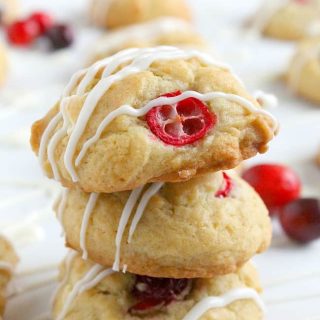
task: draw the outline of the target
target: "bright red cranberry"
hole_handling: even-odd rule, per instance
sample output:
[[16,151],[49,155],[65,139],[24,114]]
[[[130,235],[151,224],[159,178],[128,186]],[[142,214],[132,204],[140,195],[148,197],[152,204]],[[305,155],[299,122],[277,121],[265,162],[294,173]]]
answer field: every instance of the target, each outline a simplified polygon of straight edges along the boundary
[[227,173],[223,172],[223,186],[221,189],[216,192],[215,196],[219,198],[225,198],[229,196],[233,188],[233,182],[231,178]]
[[[167,144],[177,146],[182,146],[194,143],[204,137],[209,130],[215,125],[217,120],[216,115],[211,113],[206,105],[200,100],[193,98],[187,98],[173,105],[164,105],[155,107],[148,112],[146,117],[148,125],[153,134]],[[182,94],[178,90],[177,92],[169,93],[162,96],[173,97]]]
[[30,44],[35,40],[39,33],[39,27],[34,21],[28,20],[24,21],[18,21],[8,26],[7,31],[7,35],[9,40],[12,44],[21,46],[25,46]]
[[138,302],[128,310],[132,314],[139,314],[148,313],[152,311],[157,310],[164,306],[169,304],[173,301],[180,301],[184,299],[189,293],[191,289],[191,279],[179,279],[159,278],[155,278],[144,276],[136,276],[135,283],[131,292],[133,296]]
[[49,40],[51,49],[53,50],[57,50],[65,48],[69,46],[73,43],[73,34],[72,29],[68,26],[63,24],[59,24],[53,26],[48,29],[44,35]]
[[282,226],[287,235],[294,240],[303,243],[307,243],[320,238],[320,203],[319,199],[307,198],[296,200],[288,204],[280,210],[279,218]]
[[35,12],[30,16],[29,20],[33,21],[38,25],[39,29],[39,33],[40,35],[46,32],[49,28],[53,26],[53,20],[52,16],[46,13],[42,12]]
[[288,167],[282,165],[272,164],[263,164],[261,165],[257,165],[250,168],[244,172],[243,177],[249,184],[251,184],[261,197],[269,209],[276,211],[275,209],[287,204],[291,201],[296,199],[300,196],[301,186],[300,179],[294,171]]

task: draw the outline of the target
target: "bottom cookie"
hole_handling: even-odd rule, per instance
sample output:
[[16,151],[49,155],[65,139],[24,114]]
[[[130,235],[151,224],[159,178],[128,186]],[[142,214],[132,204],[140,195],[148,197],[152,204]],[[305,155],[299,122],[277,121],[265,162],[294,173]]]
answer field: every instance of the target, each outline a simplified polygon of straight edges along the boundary
[[0,236],[0,320],[1,320],[1,315],[3,314],[5,305],[5,294],[6,288],[8,284],[11,279],[14,269],[14,268],[18,261],[18,259],[14,250],[10,243],[4,238]]
[[60,278],[61,283],[54,300],[53,313],[53,319],[58,320],[137,320],[141,319],[152,320],[258,320],[263,318],[263,304],[259,296],[260,288],[258,276],[252,264],[248,263],[235,273],[206,279],[176,279],[154,278],[134,275],[129,273],[117,273],[109,269],[91,262],[82,260],[78,253],[71,250],[61,267]]

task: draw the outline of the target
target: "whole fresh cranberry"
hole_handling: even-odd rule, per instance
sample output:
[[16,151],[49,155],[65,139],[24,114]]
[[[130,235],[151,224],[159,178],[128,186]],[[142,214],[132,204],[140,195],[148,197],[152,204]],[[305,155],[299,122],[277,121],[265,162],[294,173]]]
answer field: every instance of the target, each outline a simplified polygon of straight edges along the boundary
[[34,12],[29,18],[29,19],[37,24],[39,29],[39,35],[41,35],[47,31],[53,24],[53,20],[52,16],[44,12],[38,11],[40,12]]
[[50,47],[53,50],[57,50],[65,48],[69,46],[73,43],[74,38],[72,29],[67,25],[63,24],[57,24],[47,29],[47,30],[44,35],[49,41]]
[[243,173],[243,177],[257,192],[271,211],[275,211],[279,208],[296,199],[300,196],[301,188],[301,183],[299,177],[293,170],[286,166],[277,164],[260,164],[250,168]]
[[31,20],[26,20],[24,21],[19,21],[15,22],[8,26],[7,31],[7,36],[10,43],[19,46],[25,46],[30,44],[35,40],[39,33],[39,29],[38,24]]
[[310,198],[304,198],[293,201],[285,206],[280,211],[279,218],[284,231],[290,238],[298,242],[303,243],[307,243],[320,238],[320,202],[318,199]]

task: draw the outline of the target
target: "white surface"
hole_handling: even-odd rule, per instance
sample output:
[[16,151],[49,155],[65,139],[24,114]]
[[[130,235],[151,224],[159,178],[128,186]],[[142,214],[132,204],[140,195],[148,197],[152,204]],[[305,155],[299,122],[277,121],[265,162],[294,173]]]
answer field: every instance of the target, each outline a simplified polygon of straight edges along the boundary
[[[63,239],[59,237],[61,229],[50,209],[51,203],[56,190],[56,184],[43,178],[38,164],[28,145],[29,129],[32,122],[44,114],[58,98],[71,75],[85,63],[89,51],[100,32],[87,26],[85,0],[65,1],[61,0],[51,1],[29,0],[24,2],[26,12],[41,8],[47,9],[60,19],[71,23],[77,30],[76,34],[77,42],[72,49],[52,54],[42,53],[38,50],[19,50],[10,48],[11,71],[10,78],[5,87],[0,89],[0,229],[10,234],[21,234],[20,223],[26,221],[33,231],[32,236],[25,234],[26,245],[14,237],[21,260],[18,273],[25,272],[34,267],[57,265],[65,253]],[[316,169],[311,160],[320,142],[320,109],[294,97],[281,83],[277,78],[285,68],[293,48],[292,44],[263,39],[249,39],[240,29],[247,18],[256,8],[258,1],[214,0],[192,1],[198,28],[212,43],[223,59],[230,62],[251,90],[261,89],[275,92],[280,99],[280,107],[272,111],[281,122],[281,132],[275,141],[271,143],[269,153],[257,157],[254,161],[271,161],[288,163],[298,171],[304,181],[304,195],[320,197],[320,170]],[[264,297],[268,307],[267,320],[313,320],[320,319],[320,241],[316,242],[309,246],[298,246],[290,242],[282,233],[279,227],[275,224],[275,234],[272,247],[267,253],[255,258],[265,287]],[[32,290],[9,299],[5,320],[22,320],[36,319],[36,316],[49,310],[50,298],[56,283],[52,283],[37,290]],[[49,272],[42,272],[35,276],[17,276],[14,283],[18,289],[35,283],[41,279],[50,280],[57,270],[49,268]],[[14,223],[16,230],[5,228],[4,225]]]

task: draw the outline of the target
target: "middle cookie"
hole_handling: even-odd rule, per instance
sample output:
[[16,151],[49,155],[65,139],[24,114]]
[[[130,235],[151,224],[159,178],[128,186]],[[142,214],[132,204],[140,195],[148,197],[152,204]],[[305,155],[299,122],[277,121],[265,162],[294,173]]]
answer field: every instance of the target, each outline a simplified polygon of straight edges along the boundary
[[246,262],[256,253],[264,251],[269,246],[271,235],[271,225],[267,210],[262,201],[252,188],[240,178],[226,173],[221,172],[200,177],[182,183],[155,183],[136,189],[131,192],[122,192],[109,194],[85,193],[77,189],[67,190],[56,208],[58,217],[62,223],[66,236],[66,241],[68,246],[82,253],[84,258],[109,267],[113,265],[114,270],[125,269],[132,273],[157,277],[185,278],[206,277],[233,272]]

